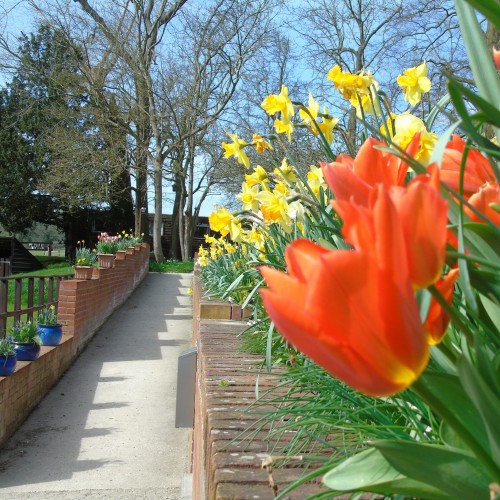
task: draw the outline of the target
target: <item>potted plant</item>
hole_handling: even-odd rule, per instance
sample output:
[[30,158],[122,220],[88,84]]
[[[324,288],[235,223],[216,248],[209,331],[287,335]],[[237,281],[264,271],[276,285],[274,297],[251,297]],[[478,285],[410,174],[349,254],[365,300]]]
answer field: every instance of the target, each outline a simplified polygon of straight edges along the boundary
[[77,242],[76,258],[75,263],[75,279],[80,279],[84,280],[92,278],[93,271],[93,267],[96,262],[97,258],[95,253],[89,248],[84,246],[85,242],[83,240]]
[[49,307],[39,312],[37,319],[39,335],[42,343],[42,345],[50,346],[54,346],[58,345],[62,337],[62,325],[57,318],[57,313],[54,305],[50,305]]
[[0,341],[0,376],[4,377],[10,375],[15,371],[16,363],[16,357],[15,352],[13,346],[9,340],[3,337]]
[[98,241],[96,247],[99,268],[110,268],[114,267],[114,263],[115,255],[118,249],[118,236],[109,236],[106,232],[102,232],[98,237]]
[[9,330],[9,337],[13,345],[13,346],[18,361],[32,361],[38,358],[40,351],[40,339],[37,325],[35,323],[27,321],[29,322],[20,322]]
[[127,250],[129,246],[129,241],[128,236],[125,231],[123,231],[117,235],[117,245],[118,251],[117,249],[116,257],[119,261],[124,259],[127,252]]

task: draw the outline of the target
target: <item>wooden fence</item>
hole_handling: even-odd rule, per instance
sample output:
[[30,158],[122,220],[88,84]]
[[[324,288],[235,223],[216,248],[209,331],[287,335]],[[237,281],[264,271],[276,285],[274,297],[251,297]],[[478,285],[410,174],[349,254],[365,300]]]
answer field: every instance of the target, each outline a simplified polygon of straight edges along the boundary
[[5,337],[8,325],[12,323],[8,319],[13,318],[12,324],[15,325],[20,321],[32,321],[35,313],[53,304],[57,310],[59,290],[59,285],[61,280],[74,278],[71,274],[66,276],[48,276],[0,277],[0,338]]

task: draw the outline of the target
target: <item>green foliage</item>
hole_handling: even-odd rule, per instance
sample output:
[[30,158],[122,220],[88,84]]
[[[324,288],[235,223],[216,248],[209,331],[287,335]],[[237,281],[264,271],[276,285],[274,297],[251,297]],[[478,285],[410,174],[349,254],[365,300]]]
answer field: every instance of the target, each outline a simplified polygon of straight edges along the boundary
[[159,263],[152,259],[149,263],[149,269],[151,272],[168,273],[189,273],[193,272],[194,266],[194,261],[183,261],[169,260]]
[[57,318],[57,314],[54,305],[52,305],[40,311],[37,316],[37,321],[39,325],[58,325],[59,323]]
[[97,257],[96,253],[89,248],[84,246],[84,241],[78,243],[76,254],[75,265],[80,266],[91,266],[95,265],[97,261]]
[[[487,209],[498,210],[498,205],[485,200],[485,209],[472,210],[472,194],[465,195],[464,185],[475,161],[467,162],[471,148],[481,152],[488,160],[495,178],[499,180],[500,149],[493,136],[500,136],[500,81],[474,11],[463,0],[456,0],[457,8],[478,91],[453,79],[449,79],[449,94],[429,116],[429,124],[451,103],[455,122],[445,131],[435,147],[432,159],[440,164],[452,133],[459,131],[465,135],[464,153],[455,150],[458,159],[456,191],[447,185],[450,163],[444,165],[441,194],[448,202],[449,237],[458,241],[447,251],[445,273],[452,267],[458,267],[460,275],[449,304],[434,285],[418,293],[423,323],[429,312],[432,299],[452,319],[447,334],[438,346],[430,347],[430,360],[424,373],[407,391],[378,400],[358,393],[316,366],[284,341],[265,317],[258,291],[263,284],[258,268],[261,263],[286,272],[285,247],[294,239],[304,237],[332,250],[349,248],[341,232],[341,223],[329,205],[330,193],[314,198],[303,181],[293,186],[287,204],[299,198],[306,213],[299,223],[286,221],[278,207],[273,205],[275,219],[266,219],[263,205],[251,215],[241,211],[231,218],[221,211],[213,217],[215,227],[239,238],[253,223],[266,234],[264,240],[254,247],[245,233],[242,243],[228,251],[229,243],[212,238],[212,249],[200,252],[201,276],[208,294],[253,307],[256,324],[243,334],[246,347],[265,356],[261,369],[277,372],[276,392],[270,390],[263,394],[256,384],[257,402],[248,410],[261,416],[244,434],[249,439],[268,428],[271,451],[287,458],[307,451],[306,460],[323,464],[324,480],[333,497],[346,492],[366,492],[422,498],[488,498],[500,482],[500,440],[498,430],[500,415],[500,381],[499,377],[500,321],[500,232],[497,225],[486,217]],[[383,141],[403,159],[406,154],[387,133],[383,137],[379,131],[386,118],[382,110],[380,115],[361,118],[363,134]],[[308,331],[306,318],[296,324],[285,315],[283,321],[328,349],[337,344],[343,350],[342,339],[327,340],[328,329]],[[302,284],[317,286],[298,274],[314,265],[311,258],[302,269],[298,257],[289,252],[290,273],[301,282],[297,289],[309,297]],[[498,25],[500,10],[497,2],[470,0]],[[418,174],[428,174],[425,166],[411,158],[407,182]],[[351,240],[366,238],[369,231],[360,225]],[[488,170],[480,189],[496,185]],[[306,479],[301,479],[280,493],[282,497]],[[275,182],[270,175],[265,188],[272,191]],[[383,101],[386,96],[380,92],[372,100]],[[325,158],[331,158],[329,148],[323,147]],[[241,223],[240,234],[235,228],[235,218]],[[471,222],[471,210],[481,221]],[[322,299],[320,307],[327,307],[328,298]],[[317,304],[308,304],[312,315]],[[278,213],[284,222],[276,223]],[[257,192],[256,197],[270,198]]]
[[11,356],[15,354],[15,352],[12,344],[8,339],[4,338],[0,338],[0,356]]
[[106,233],[101,233],[98,237],[98,241],[96,245],[96,250],[98,254],[115,254],[119,247],[119,236],[111,236]]
[[8,334],[14,343],[41,343],[39,336],[38,328],[36,323],[31,322],[20,322],[16,325],[8,329]]

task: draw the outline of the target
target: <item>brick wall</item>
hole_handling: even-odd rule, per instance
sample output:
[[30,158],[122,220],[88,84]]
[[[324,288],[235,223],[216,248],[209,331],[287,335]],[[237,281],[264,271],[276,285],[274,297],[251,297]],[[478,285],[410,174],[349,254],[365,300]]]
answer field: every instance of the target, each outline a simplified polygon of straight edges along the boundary
[[[268,441],[268,428],[264,428],[255,434],[252,441],[242,439],[238,436],[262,416],[259,412],[252,413],[247,411],[250,404],[255,401],[255,388],[258,375],[260,393],[279,384],[279,374],[268,374],[261,369],[262,359],[242,351],[239,335],[248,325],[242,320],[248,313],[227,303],[209,301],[203,297],[199,277],[199,268],[195,267],[193,290],[193,323],[194,341],[198,349],[197,383],[195,401],[195,421],[193,433],[193,500],[271,499],[286,486],[303,475],[303,463],[292,460],[288,466],[278,469],[263,468],[265,461],[279,454],[279,449],[272,450],[275,443]],[[322,490],[322,485],[317,482],[303,485],[288,495],[287,499],[304,499]]]
[[115,267],[110,269],[94,269],[92,280],[69,280],[61,281],[59,295],[59,318],[63,324],[63,338],[57,347],[42,346],[39,358],[32,362],[17,361],[16,370],[10,377],[0,377],[0,447],[10,437],[67,369],[92,337],[116,308],[122,304],[147,274],[149,265],[149,245],[144,244],[134,252],[118,255],[115,261]]

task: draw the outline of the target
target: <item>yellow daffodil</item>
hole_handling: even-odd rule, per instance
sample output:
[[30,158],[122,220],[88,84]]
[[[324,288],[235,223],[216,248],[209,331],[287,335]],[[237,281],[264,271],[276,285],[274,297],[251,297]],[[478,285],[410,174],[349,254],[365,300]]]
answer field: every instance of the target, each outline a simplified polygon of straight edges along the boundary
[[261,105],[264,110],[270,115],[274,115],[276,113],[281,113],[282,120],[286,123],[290,122],[291,117],[294,116],[294,110],[293,105],[291,101],[288,96],[288,89],[284,84],[282,86],[280,94],[272,94],[265,98]]
[[328,72],[327,79],[334,82],[334,87],[342,94],[344,98],[350,101],[353,106],[359,106],[359,99],[364,95],[368,95],[370,87],[374,81],[372,75],[363,71],[358,74],[354,74],[342,71],[340,66],[336,65]]
[[258,184],[262,186],[263,189],[268,189],[269,178],[267,173],[263,167],[259,165],[258,164],[251,175],[245,174],[245,180],[248,186],[250,187],[254,186]]
[[284,179],[290,183],[295,183],[297,180],[297,178],[294,167],[288,164],[287,158],[283,158],[280,168],[275,168],[274,173],[277,177]]
[[291,220],[288,214],[288,204],[286,200],[286,197],[276,190],[272,192],[266,191],[261,192],[257,195],[261,204],[260,208],[265,221],[268,223],[277,223],[281,225],[284,231],[288,233],[291,232]]
[[260,185],[256,184],[251,187],[245,182],[242,185],[242,192],[235,197],[242,202],[242,210],[247,210],[255,212],[259,211],[258,210],[259,202],[255,196],[259,191],[259,186]]
[[216,211],[211,213],[209,216],[209,220],[210,228],[216,232],[220,232],[224,236],[228,234],[231,222],[234,217],[225,207],[219,209],[216,206]]
[[291,141],[291,134],[293,133],[294,127],[291,121],[287,120],[283,120],[277,119],[274,122],[274,126],[276,131],[278,134],[285,133],[286,133],[289,141]]
[[210,261],[208,257],[206,256],[202,256],[198,258],[198,261],[201,267],[204,267],[208,265]]
[[289,190],[287,186],[287,185],[280,181],[281,182],[277,182],[274,188],[273,192],[275,192],[279,193],[284,196],[286,196],[289,194]]
[[423,121],[413,115],[405,113],[397,116],[394,121],[395,130],[395,134],[393,138],[394,143],[403,149],[406,148],[416,133],[420,133],[420,137],[419,148],[415,158],[423,164],[427,164],[429,160],[436,142],[438,141],[438,136],[432,132],[428,132]]
[[321,168],[311,165],[310,170],[307,174],[308,185],[316,197],[319,197],[321,187],[326,188],[326,184],[323,177],[323,173]]
[[230,224],[229,231],[230,237],[233,242],[238,243],[242,241],[242,229],[241,222],[237,219],[233,217]]
[[378,82],[374,80],[369,88],[367,93],[364,93],[358,97],[360,98],[351,102],[356,109],[357,117],[361,119],[363,116],[363,114],[380,114],[381,112],[379,103],[376,96],[379,86]]
[[315,101],[311,93],[309,93],[309,98],[308,102],[307,111],[303,109],[299,109],[299,115],[302,120],[308,125],[312,125],[312,121],[316,119],[318,115],[319,103]]
[[387,130],[389,133],[389,137],[392,138],[394,137],[394,128],[395,120],[397,115],[394,113],[390,113],[390,116],[387,117],[386,123],[385,127],[383,124],[380,128],[380,132],[383,136],[387,136]]
[[417,67],[406,69],[403,74],[398,76],[397,81],[398,84],[402,89],[405,95],[405,100],[409,102],[414,107],[421,99],[422,93],[429,92],[431,87],[431,83],[427,76],[427,69],[425,61]]
[[288,205],[287,214],[291,219],[303,219],[303,218],[305,214],[305,210],[304,206],[300,201],[296,200]]
[[237,159],[238,163],[243,164],[247,170],[250,166],[250,162],[248,156],[244,152],[242,148],[248,145],[244,140],[238,138],[237,134],[227,134],[233,141],[233,143],[227,143],[223,142],[222,145],[224,149],[226,158],[233,156]]
[[271,150],[273,149],[270,143],[268,142],[258,134],[254,133],[253,136],[252,143],[256,148],[257,153],[262,154],[266,148]]
[[328,115],[328,108],[324,107],[322,122],[318,123],[318,125],[328,144],[332,143],[334,136],[333,131],[339,120]]

